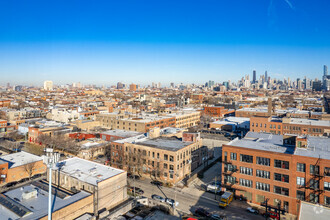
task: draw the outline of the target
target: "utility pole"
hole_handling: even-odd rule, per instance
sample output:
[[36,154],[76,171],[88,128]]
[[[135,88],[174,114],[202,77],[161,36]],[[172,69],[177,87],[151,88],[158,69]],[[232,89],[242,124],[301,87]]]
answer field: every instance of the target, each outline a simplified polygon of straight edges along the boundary
[[133,168],[133,190],[134,192],[133,193],[135,199],[135,165]]
[[51,220],[52,218],[52,200],[51,202],[52,194],[52,186],[51,188],[52,180],[52,168],[55,167],[57,162],[59,161],[60,155],[58,152],[53,152],[53,149],[51,148],[46,148],[45,150],[45,154],[46,154],[43,158],[43,162],[46,164],[49,169],[49,180],[48,205],[48,220]]

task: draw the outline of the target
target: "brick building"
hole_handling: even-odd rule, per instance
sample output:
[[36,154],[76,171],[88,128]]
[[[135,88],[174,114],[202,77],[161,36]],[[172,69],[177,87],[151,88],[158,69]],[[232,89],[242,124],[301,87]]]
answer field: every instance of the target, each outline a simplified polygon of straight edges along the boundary
[[202,164],[203,158],[207,156],[207,149],[202,147],[202,141],[198,133],[192,134],[193,133],[185,134],[184,132],[182,140],[176,137],[165,137],[159,136],[157,129],[153,133],[149,133],[149,137],[142,135],[115,141],[111,143],[111,162],[112,166],[116,166],[132,172],[133,171],[142,175],[151,175],[160,179],[165,182],[176,183],[191,174],[191,171],[195,169]]
[[93,162],[75,157],[60,162],[60,169],[57,168],[52,171],[52,183],[65,189],[71,191],[87,191],[93,195],[93,212],[96,216],[100,213],[115,207],[127,200],[127,174],[125,171]]
[[206,106],[208,107],[204,107],[203,113],[212,117],[219,118],[221,118],[227,115],[234,114],[235,112],[235,110],[233,109],[226,109],[225,107],[221,106]]
[[237,196],[241,195],[253,203],[260,205],[267,199],[270,206],[275,207],[281,202],[281,208],[292,214],[297,215],[300,201],[307,201],[324,205],[330,205],[330,155],[329,150],[330,142],[330,138],[308,136],[304,137],[288,136],[249,132],[244,139],[236,139],[223,146],[222,158],[223,158],[222,176],[223,186],[230,190],[234,191]]
[[250,130],[254,132],[264,132],[276,134],[291,134],[302,135],[323,136],[330,136],[330,121],[318,120],[310,119],[292,118],[266,117],[251,117]]
[[23,151],[20,152],[6,155],[0,157],[0,173],[1,175],[0,184],[8,183],[17,182],[23,179],[27,179],[33,177],[33,176],[42,174],[46,172],[46,167],[43,163],[42,157],[37,156]]

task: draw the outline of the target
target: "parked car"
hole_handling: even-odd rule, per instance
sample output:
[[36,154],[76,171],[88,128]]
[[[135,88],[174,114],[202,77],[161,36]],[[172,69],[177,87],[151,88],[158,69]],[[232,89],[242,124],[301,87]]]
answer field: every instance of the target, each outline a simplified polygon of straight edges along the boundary
[[232,135],[229,133],[225,133],[224,137],[225,136],[226,137],[230,137]]
[[249,207],[245,210],[247,211],[254,214],[259,214],[259,211],[258,210],[251,207]]
[[223,220],[224,218],[224,216],[221,216],[217,214],[212,214],[210,217],[210,219],[215,220]]
[[[141,195],[145,192],[143,190],[137,187],[135,187],[135,194],[137,195]],[[132,193],[134,193],[134,187],[128,187],[128,191]]]
[[153,181],[150,182],[150,183],[157,186],[163,186],[163,183],[159,181],[155,180]]
[[180,203],[172,199],[168,198],[167,197],[165,201],[167,201],[165,202],[171,205],[171,206],[175,206],[173,205],[177,206],[180,205],[178,204]]
[[211,215],[209,212],[202,208],[197,208],[199,209],[196,209],[194,213],[196,216],[205,217],[210,217]]
[[165,202],[165,199],[162,197],[158,195],[155,195],[155,194],[151,196],[151,198],[160,202]]
[[127,174],[128,178],[135,179],[135,180],[139,180],[140,178],[141,177],[137,175]]

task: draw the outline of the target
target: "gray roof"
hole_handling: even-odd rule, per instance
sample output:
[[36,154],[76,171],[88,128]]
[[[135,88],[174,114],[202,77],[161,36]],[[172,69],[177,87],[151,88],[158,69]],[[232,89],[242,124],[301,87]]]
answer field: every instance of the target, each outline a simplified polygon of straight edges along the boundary
[[318,137],[308,136],[308,145],[307,149],[301,148],[296,148],[295,153],[293,154],[302,156],[311,157],[325,159],[330,159],[330,138],[322,137]]
[[97,186],[98,182],[108,179],[124,172],[126,172],[125,171],[108,166],[103,165],[101,164],[86,160],[76,157],[72,158],[70,158],[60,162],[61,166],[61,172],[62,172],[70,176],[80,180],[80,181],[88,183],[92,185]]
[[330,215],[330,208],[323,206],[315,204],[304,202],[302,201],[300,206],[299,219],[302,220],[308,220],[312,219],[323,220],[328,220]]
[[278,153],[282,153],[293,154],[294,152],[294,147],[290,146],[284,146],[283,143],[283,136],[281,135],[274,135],[267,133],[266,133],[249,132],[243,139],[239,139],[237,138],[227,144],[227,145],[240,147],[253,149],[258,150],[270,151]]
[[[39,188],[31,184],[26,186],[15,189],[4,193],[5,197],[9,199],[14,204],[18,206],[23,206],[23,208],[27,209],[32,212],[27,214],[21,218],[16,214],[2,205],[0,205],[0,211],[1,219],[24,219],[28,220],[33,219],[38,219],[47,216],[48,208],[48,191],[44,191],[43,189]],[[55,201],[54,206],[54,211],[61,209],[77,201],[87,197],[91,195],[90,193],[82,191],[73,195],[70,195],[64,199],[57,196],[53,201]],[[36,189],[38,193],[36,198],[22,199],[22,196],[24,192],[33,190]]]
[[264,133],[250,132],[242,139],[235,139],[227,144],[228,145],[233,146],[253,149],[258,150],[269,151],[279,153],[283,153],[303,156],[317,158],[326,159],[330,159],[330,138],[325,137],[321,137],[307,136],[307,148],[300,148],[293,146],[288,146],[283,144],[283,135],[275,135],[268,133]]
[[42,157],[26,152],[22,151],[21,152],[9,154],[5,155],[0,157],[0,161],[8,162],[9,163],[8,167],[11,168],[12,168],[24,165],[29,163],[36,162],[42,160]]
[[140,141],[135,143],[135,144],[157,148],[172,151],[177,151],[183,148],[192,144],[194,142],[184,142],[181,140],[174,137],[166,138],[168,137],[157,137],[159,138],[149,139],[144,139]]
[[294,118],[290,118],[290,122],[288,123],[293,124],[297,124],[308,125],[315,126],[330,127],[330,121],[322,120],[306,119]]

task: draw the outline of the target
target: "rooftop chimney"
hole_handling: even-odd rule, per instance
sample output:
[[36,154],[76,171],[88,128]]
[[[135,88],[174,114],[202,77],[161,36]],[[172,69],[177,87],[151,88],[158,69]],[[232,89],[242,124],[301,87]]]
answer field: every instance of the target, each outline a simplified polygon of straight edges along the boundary
[[271,116],[272,114],[272,99],[270,96],[268,99],[268,116]]

